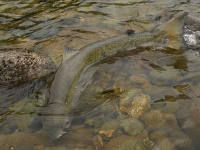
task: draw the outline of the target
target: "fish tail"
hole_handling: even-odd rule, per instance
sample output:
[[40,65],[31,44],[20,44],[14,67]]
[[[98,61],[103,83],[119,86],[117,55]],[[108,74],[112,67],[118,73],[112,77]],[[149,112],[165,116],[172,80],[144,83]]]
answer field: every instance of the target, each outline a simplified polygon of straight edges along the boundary
[[164,24],[160,26],[157,27],[156,30],[163,31],[164,31],[167,37],[167,42],[166,47],[167,47],[175,49],[180,49],[183,45],[183,37],[182,37],[184,30],[184,25],[185,19],[188,14],[188,13],[185,12],[178,15],[178,16],[170,20]]

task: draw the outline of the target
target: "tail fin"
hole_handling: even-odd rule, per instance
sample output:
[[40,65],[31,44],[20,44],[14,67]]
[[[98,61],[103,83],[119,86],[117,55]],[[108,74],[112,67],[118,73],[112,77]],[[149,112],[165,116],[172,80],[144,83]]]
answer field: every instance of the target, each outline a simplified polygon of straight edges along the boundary
[[169,47],[175,49],[180,49],[182,46],[182,42],[183,38],[182,38],[184,26],[185,19],[188,13],[185,12],[178,15],[178,16],[170,20],[164,24],[156,28],[156,30],[164,31],[166,34],[168,40],[167,47]]

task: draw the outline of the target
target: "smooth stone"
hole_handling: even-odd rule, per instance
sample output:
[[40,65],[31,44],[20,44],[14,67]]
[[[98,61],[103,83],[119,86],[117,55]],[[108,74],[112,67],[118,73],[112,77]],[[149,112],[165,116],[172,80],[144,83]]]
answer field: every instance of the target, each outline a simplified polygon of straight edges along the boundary
[[148,79],[145,78],[145,77],[138,75],[131,75],[129,78],[129,80],[140,85],[144,88],[148,87],[152,87],[153,86],[149,83]]
[[154,142],[158,143],[163,140],[167,138],[167,133],[165,131],[159,130],[157,130],[153,132],[150,134],[150,137]]
[[138,119],[132,118],[126,118],[128,119],[124,119],[121,123],[121,127],[122,126],[124,132],[129,135],[134,136],[138,135],[139,134],[144,130],[144,126]]
[[92,127],[99,128],[103,123],[103,121],[105,117],[103,114],[97,116],[91,117],[85,120],[84,124],[90,127]]
[[141,93],[141,89],[132,89],[126,92],[121,94],[120,97],[120,106],[122,106],[126,107],[130,106],[132,102],[134,97],[139,93]]
[[169,138],[172,142],[177,148],[177,149],[186,150],[195,150],[195,146],[194,146],[193,142],[186,134],[179,130],[174,130],[176,131],[172,131],[169,135]]
[[132,105],[130,109],[130,111],[131,112],[127,113],[133,117],[137,117],[136,118],[140,116],[144,113],[148,111],[148,109],[149,111],[151,107],[150,102],[151,100],[149,96],[144,94],[140,94],[136,96],[135,96],[133,100]]
[[172,81],[180,79],[181,76],[177,69],[175,69],[171,67],[165,67],[164,69],[166,70],[155,70],[155,69],[150,72],[150,75],[158,80],[165,81],[167,81],[172,80]]
[[143,137],[145,138],[138,136],[139,137],[134,137],[125,135],[121,135],[121,136],[111,139],[110,142],[107,143],[103,148],[106,150],[145,150],[152,149],[151,141],[147,138],[149,137]]
[[166,102],[164,108],[163,106],[161,110],[166,113],[174,113],[179,110],[180,107],[178,102],[174,101],[176,102]]
[[108,138],[111,138],[113,134],[117,129],[119,125],[119,122],[116,118],[115,120],[111,120],[107,122],[101,126],[99,132],[98,131],[99,134],[104,136]]
[[157,110],[152,110],[147,113],[141,116],[140,119],[144,122],[147,127],[147,129],[151,131],[158,130],[166,130],[164,131],[169,132],[174,129],[179,129],[178,123],[174,115],[173,114],[163,113],[161,111]]
[[177,150],[174,144],[167,138],[162,140],[154,146],[152,150]]
[[[126,101],[129,101],[129,98],[133,100],[132,101],[131,105],[127,106],[128,107],[120,106],[119,109],[120,111],[125,112],[129,115],[134,118],[138,118],[139,117],[143,114],[149,110],[150,110],[151,107],[150,102],[151,100],[149,96],[144,94],[137,94],[136,96],[132,97],[127,97],[128,100]],[[124,101],[126,99],[125,97]]]
[[102,147],[104,145],[102,137],[100,135],[96,135],[93,139],[93,144],[94,142],[95,147],[97,147],[97,149]]

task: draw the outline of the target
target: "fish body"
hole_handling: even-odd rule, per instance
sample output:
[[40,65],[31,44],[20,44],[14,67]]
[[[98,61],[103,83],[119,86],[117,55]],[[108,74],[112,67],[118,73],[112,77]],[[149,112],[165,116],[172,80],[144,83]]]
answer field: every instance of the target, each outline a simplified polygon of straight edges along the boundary
[[[43,127],[47,132],[51,138],[57,138],[61,136],[65,127],[69,125],[65,124],[71,122],[71,118],[69,115],[73,108],[77,107],[78,100],[74,99],[75,94],[75,90],[82,72],[90,66],[104,59],[117,53],[129,50],[133,50],[139,47],[156,46],[154,47],[160,46],[169,47],[175,49],[179,49],[182,45],[182,38],[184,22],[187,13],[182,13],[177,16],[166,23],[160,26],[149,32],[137,33],[128,32],[117,36],[101,40],[83,47],[81,50],[66,60],[65,57],[66,53],[63,54],[63,58],[61,63],[57,71],[54,79],[51,86],[47,99],[47,106],[48,107],[44,108],[42,119]],[[62,116],[65,121],[59,118]],[[56,115],[59,119],[55,119]]]

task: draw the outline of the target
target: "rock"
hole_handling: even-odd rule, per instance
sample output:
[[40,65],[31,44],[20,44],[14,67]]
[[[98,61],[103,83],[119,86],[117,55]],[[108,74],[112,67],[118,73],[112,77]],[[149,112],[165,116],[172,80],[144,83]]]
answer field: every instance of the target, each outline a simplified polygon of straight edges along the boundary
[[144,130],[144,126],[138,119],[132,118],[126,118],[128,119],[124,119],[121,123],[121,127],[122,126],[124,132],[129,135],[134,136],[138,135],[140,133]]
[[103,145],[103,140],[101,136],[100,135],[96,135],[93,139],[93,142],[96,147],[101,148]]
[[131,106],[127,108],[122,106],[118,109],[121,110],[123,112],[129,113],[128,114],[132,117],[137,118],[147,111],[151,108],[150,101],[150,97],[147,95],[143,94],[139,94],[134,97],[130,97],[132,100]]
[[163,68],[163,70],[155,70],[155,69],[150,72],[150,75],[156,79],[156,80],[165,81],[174,81],[180,79],[181,76],[177,69],[175,69],[171,67],[167,67]]
[[178,150],[176,148],[171,141],[167,138],[166,138],[162,140],[154,146],[152,150]]
[[14,36],[14,35],[11,34],[5,31],[0,30],[0,40],[2,41],[7,40],[15,37]]
[[84,149],[85,147],[92,146],[93,144],[94,135],[93,130],[92,130],[88,128],[86,128],[82,125],[75,125],[71,126],[70,130],[67,130],[67,133],[62,136],[62,137],[57,140],[57,145],[58,143],[60,147],[61,145],[67,148],[72,149]]
[[161,110],[166,113],[174,113],[179,110],[180,106],[179,108],[179,103],[175,101],[173,102],[166,102],[164,108],[163,106]]
[[132,102],[134,97],[139,93],[141,93],[141,89],[132,89],[128,91],[121,94],[120,99],[120,106],[122,106],[126,107],[130,106]]
[[195,150],[195,147],[191,139],[184,133],[179,130],[174,130],[176,131],[172,131],[169,135],[169,138],[172,142],[177,148],[177,149],[186,150]]
[[144,77],[137,75],[133,75],[129,77],[129,80],[142,86],[142,88],[152,87],[153,86],[149,83],[148,79],[147,79]]
[[163,140],[167,138],[167,133],[165,131],[161,130],[157,130],[155,131],[150,134],[150,138],[156,143],[158,143]]
[[140,119],[144,122],[147,127],[147,129],[151,131],[158,130],[166,130],[164,131],[169,132],[173,129],[179,129],[177,121],[174,115],[172,114],[162,113],[161,111],[157,110],[152,110],[147,113],[143,115],[142,115]]
[[125,76],[124,78],[125,75],[121,73],[120,75],[113,78],[112,79],[113,85],[113,89],[114,89],[118,88],[120,91],[121,92],[127,91],[131,89],[131,84],[128,80],[127,81]]
[[97,116],[91,117],[87,119],[86,120],[84,123],[85,124],[88,126],[98,128],[103,125],[103,123],[105,118],[106,117],[102,114]]
[[152,149],[152,142],[147,138],[149,137],[142,138],[138,136],[139,137],[133,137],[125,135],[122,135],[118,137],[110,140],[111,141],[106,144],[105,143],[104,149],[109,150],[143,150]]
[[99,131],[99,134],[105,136],[107,138],[111,138],[113,134],[117,129],[119,125],[119,121],[117,120],[112,120],[110,121],[109,121],[102,125]]
[[6,49],[0,51],[0,61],[1,59],[0,66],[0,71],[2,72],[0,75],[0,87],[11,87],[23,84],[23,83],[27,83],[35,79],[40,79],[42,78],[50,75],[56,71],[56,69],[55,65],[51,59],[35,52],[22,49]]
[[[0,143],[4,143],[5,144],[1,144],[1,149],[8,150],[12,147],[17,150],[19,149],[22,150],[33,149],[38,145],[43,145],[45,143],[47,145],[51,143],[49,139],[43,135],[39,134],[32,134],[19,132],[15,132],[15,133],[7,135],[0,135]],[[33,144],[34,143],[36,144]]]
[[191,30],[195,31],[198,30],[199,32],[200,28],[200,19],[190,15],[186,17],[186,19],[185,23],[187,27]]
[[136,117],[136,118],[140,116],[151,108],[150,101],[150,97],[148,95],[142,94],[137,95],[136,97],[134,97],[131,108],[130,109],[129,115],[133,116],[131,117]]

